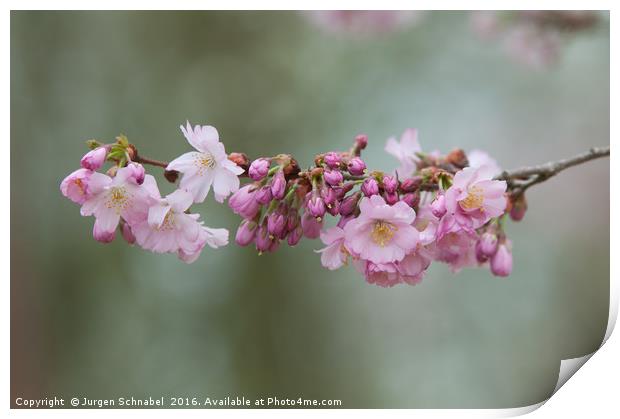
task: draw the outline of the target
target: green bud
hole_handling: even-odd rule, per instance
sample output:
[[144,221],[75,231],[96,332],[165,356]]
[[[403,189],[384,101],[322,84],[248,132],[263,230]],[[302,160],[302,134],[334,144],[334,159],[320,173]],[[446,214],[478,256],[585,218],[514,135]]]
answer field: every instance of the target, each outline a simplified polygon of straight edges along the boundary
[[93,150],[103,145],[102,144],[102,143],[94,139],[89,139],[91,140],[87,140],[86,143],[89,148],[89,149]]
[[127,136],[123,134],[118,134],[120,135],[116,137],[117,143],[124,148],[126,148],[128,145],[129,147],[129,142]]
[[438,181],[439,185],[442,190],[446,190],[449,189],[452,184],[452,180],[451,176],[447,173],[443,172],[443,173],[438,174]]

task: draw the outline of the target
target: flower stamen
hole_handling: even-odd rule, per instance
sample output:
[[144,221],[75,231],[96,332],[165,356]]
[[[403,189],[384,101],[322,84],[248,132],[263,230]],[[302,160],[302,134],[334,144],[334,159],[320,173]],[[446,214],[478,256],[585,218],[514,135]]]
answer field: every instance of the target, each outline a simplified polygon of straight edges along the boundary
[[371,237],[374,243],[378,244],[379,246],[383,247],[390,243],[395,233],[399,228],[390,223],[382,220],[377,220],[374,224],[371,234]]
[[472,186],[468,188],[468,194],[466,198],[460,201],[460,205],[463,209],[468,210],[480,209],[483,205],[484,201],[484,192],[482,188],[478,186]]
[[170,210],[166,214],[162,223],[162,224],[156,229],[160,231],[164,230],[165,231],[174,229],[175,225],[175,218],[174,211]]
[[202,153],[194,159],[194,163],[198,168],[198,174],[203,175],[205,171],[213,168],[216,163],[214,158],[211,153],[206,152]]
[[105,206],[110,209],[114,208],[116,212],[120,214],[120,212],[126,209],[130,204],[130,198],[125,187],[112,187]]

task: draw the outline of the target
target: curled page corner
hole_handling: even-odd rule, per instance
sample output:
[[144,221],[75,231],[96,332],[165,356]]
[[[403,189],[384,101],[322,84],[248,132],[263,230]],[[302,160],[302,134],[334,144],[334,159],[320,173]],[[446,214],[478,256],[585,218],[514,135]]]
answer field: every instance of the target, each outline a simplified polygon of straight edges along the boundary
[[511,417],[524,415],[534,411],[545,404],[549,400],[608,340],[615,327],[618,314],[620,287],[617,281],[610,279],[610,301],[608,322],[604,337],[598,349],[591,353],[580,357],[569,359],[561,360],[557,383],[553,391],[549,397],[541,402],[526,406],[516,408],[502,409],[497,409],[495,417]]
[[558,380],[550,398],[576,373],[608,340],[615,326],[618,312],[618,297],[617,290],[612,285],[611,289],[609,315],[605,334],[600,346],[594,352],[580,357],[569,359],[561,360],[560,369],[558,376]]
[[594,355],[597,352],[595,351],[591,353],[584,356],[575,358],[562,360],[560,366],[560,370],[558,376],[558,380],[554,389],[551,395],[552,396]]

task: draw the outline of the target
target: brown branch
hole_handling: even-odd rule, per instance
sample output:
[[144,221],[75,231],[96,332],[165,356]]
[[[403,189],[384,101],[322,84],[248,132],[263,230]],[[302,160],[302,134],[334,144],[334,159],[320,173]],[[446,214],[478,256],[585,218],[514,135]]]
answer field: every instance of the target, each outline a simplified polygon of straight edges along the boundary
[[589,150],[574,157],[546,163],[541,165],[521,168],[510,171],[505,171],[495,178],[498,180],[506,180],[508,184],[508,188],[512,190],[514,195],[522,194],[529,187],[542,182],[556,175],[566,169],[598,158],[605,157],[610,155],[610,147],[594,147]]
[[151,159],[138,155],[139,156],[135,156],[132,160],[137,163],[146,164],[161,167],[165,169],[168,165],[169,164],[168,162]]

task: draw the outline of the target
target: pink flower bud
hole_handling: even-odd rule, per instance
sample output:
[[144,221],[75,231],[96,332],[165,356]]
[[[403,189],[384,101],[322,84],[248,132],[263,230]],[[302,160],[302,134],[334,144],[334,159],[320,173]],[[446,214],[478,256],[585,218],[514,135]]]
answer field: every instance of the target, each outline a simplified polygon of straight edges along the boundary
[[321,196],[326,206],[330,207],[331,206],[336,202],[337,198],[337,193],[333,188],[325,187],[321,189]]
[[81,160],[81,165],[83,168],[95,171],[102,167],[106,159],[108,151],[106,147],[102,146],[90,151],[83,156]]
[[330,188],[334,191],[336,201],[337,200],[340,200],[344,198],[345,194],[352,188],[349,188],[346,185],[334,187]]
[[340,214],[343,216],[347,216],[352,214],[355,210],[357,206],[360,197],[360,193],[355,193],[343,199],[340,205]]
[[291,210],[290,208],[287,218],[287,230],[290,232],[294,230],[300,223],[300,219],[298,211],[296,208],[292,208]]
[[362,150],[366,148],[368,143],[368,136],[364,134],[361,134],[356,136],[355,140],[356,148],[360,150]]
[[285,194],[286,186],[286,182],[284,174],[282,170],[279,170],[274,176],[271,183],[271,190],[273,199],[279,200],[283,198]]
[[272,246],[273,239],[270,236],[265,223],[258,228],[258,230],[255,241],[256,245],[256,249],[261,253],[267,251],[269,251]]
[[287,220],[285,215],[277,211],[274,211],[268,215],[267,220],[267,227],[268,233],[272,236],[276,238],[281,238],[285,236]]
[[480,247],[480,252],[484,255],[488,257],[493,256],[496,252],[498,248],[498,239],[497,235],[489,232],[484,232],[480,237],[478,242]]
[[228,203],[233,212],[247,219],[251,219],[255,217],[259,209],[259,205],[255,198],[255,191],[253,191],[254,185],[252,184],[248,184],[237,191],[230,197]]
[[340,165],[341,161],[341,157],[338,153],[334,152],[329,152],[324,155],[324,161],[327,166],[332,169],[337,169]]
[[129,176],[129,178],[133,179],[138,185],[140,185],[144,182],[145,176],[145,171],[144,167],[140,164],[131,162],[127,166],[127,168],[130,169]]
[[264,158],[260,158],[253,161],[250,166],[248,172],[250,178],[255,181],[259,181],[263,179],[267,175],[269,170],[270,164],[269,160]]
[[123,223],[121,230],[122,237],[123,237],[128,244],[132,245],[135,243],[136,239],[132,231],[130,226],[126,223]]
[[382,181],[383,185],[384,188],[387,193],[393,193],[397,190],[398,186],[398,182],[394,177],[387,175],[385,176],[384,176]]
[[340,202],[338,201],[336,201],[331,204],[326,206],[326,210],[330,215],[335,216],[339,215]]
[[378,194],[379,190],[379,186],[377,181],[373,178],[366,178],[362,184],[361,189],[361,190],[367,198],[368,197]]
[[343,175],[340,171],[336,170],[326,170],[323,175],[325,182],[329,185],[333,186],[337,186],[343,183],[344,177],[343,179]]
[[512,202],[512,206],[509,213],[510,217],[513,221],[521,221],[524,217],[528,207],[526,199],[524,194],[522,194]]
[[303,230],[301,226],[302,225],[298,225],[292,230],[291,230],[287,238],[287,241],[290,246],[295,246],[300,240],[303,234]]
[[435,200],[431,203],[431,211],[437,218],[441,218],[445,215],[447,211],[445,203],[445,199],[444,195],[438,195]]
[[348,170],[351,175],[362,175],[364,172],[366,168],[366,164],[365,163],[362,159],[358,157],[353,157],[349,162],[348,166]]
[[271,188],[269,185],[265,185],[256,191],[255,196],[256,201],[261,205],[265,205],[272,201],[272,195]]
[[508,247],[507,243],[503,243],[498,246],[496,253],[492,256],[490,265],[491,271],[495,276],[500,276],[505,277],[511,274],[513,260],[512,255]]
[[384,198],[386,202],[388,205],[392,205],[396,204],[399,200],[399,197],[397,193],[395,192],[391,192],[393,193],[385,193]]
[[93,228],[93,235],[94,239],[102,243],[109,243],[113,241],[115,237],[115,229],[110,232],[111,231],[106,231],[102,229],[99,225],[97,221],[95,221]]
[[317,219],[321,219],[324,215],[326,211],[325,203],[318,194],[314,194],[313,192],[309,192],[310,198],[307,202],[306,206],[310,214]]
[[414,208],[419,204],[420,200],[420,195],[417,193],[408,193],[403,196],[402,196],[401,200],[411,207]]
[[481,248],[481,244],[479,240],[475,246],[475,255],[478,262],[482,264],[486,262],[489,258],[486,254],[482,252]]
[[422,182],[422,178],[419,176],[417,176],[412,178],[408,178],[402,181],[400,187],[401,191],[407,193],[416,191],[420,186]]
[[258,226],[256,222],[249,220],[243,220],[240,225],[238,229],[236,234],[235,241],[239,246],[246,246],[253,242],[256,236]]
[[303,230],[303,234],[307,237],[311,239],[315,239],[319,237],[322,226],[322,222],[318,221],[313,215],[306,211],[303,215],[301,219],[301,225]]

